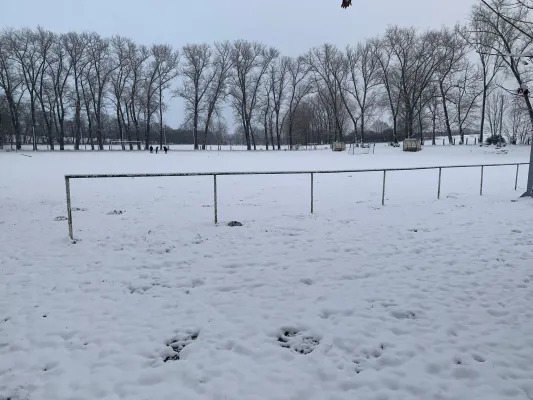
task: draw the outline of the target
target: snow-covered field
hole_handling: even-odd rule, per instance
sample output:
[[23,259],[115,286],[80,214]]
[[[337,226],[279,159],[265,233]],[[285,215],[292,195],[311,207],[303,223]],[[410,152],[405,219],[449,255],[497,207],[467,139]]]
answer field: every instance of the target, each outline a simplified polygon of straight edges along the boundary
[[[218,178],[219,226],[213,224],[213,177],[76,180],[71,183],[76,242],[68,240],[65,201],[64,174],[72,173],[197,172],[291,170],[325,170],[465,164],[527,162],[528,147],[510,147],[505,155],[492,148],[439,146],[414,154],[381,145],[373,156],[326,152],[173,152],[159,155],[134,152],[68,153],[0,153],[0,400],[151,399],[277,400],[412,399],[533,399],[533,201],[515,199],[524,191],[527,167],[521,169],[518,192],[514,191],[516,166],[485,169],[483,198],[479,196],[480,169],[443,170],[441,200],[437,200],[437,170],[388,173],[385,208],[381,206],[382,173],[315,175],[315,214],[310,215],[310,176],[242,176]],[[243,227],[227,227],[230,220],[242,221]]]

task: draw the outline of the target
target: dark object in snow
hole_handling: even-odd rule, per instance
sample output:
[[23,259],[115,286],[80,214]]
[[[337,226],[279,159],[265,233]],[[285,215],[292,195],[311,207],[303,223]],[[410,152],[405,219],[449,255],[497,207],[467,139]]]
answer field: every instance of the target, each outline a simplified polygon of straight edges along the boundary
[[79,212],[83,212],[87,211],[87,208],[81,208],[76,207],[72,208],[72,211]]
[[54,221],[66,221],[68,218],[64,216],[59,216],[55,218],[54,217]]
[[352,5],[352,0],[343,0],[341,5],[342,6],[340,7],[345,9]]
[[304,335],[300,332],[295,330],[288,329],[284,329],[282,333],[277,340],[281,347],[287,348],[291,350],[300,354],[305,355],[310,354],[316,347],[320,342],[319,340],[313,337],[308,335]]
[[228,223],[228,226],[231,227],[238,227],[243,226],[242,223],[241,223],[237,221],[232,221]]
[[494,135],[487,137],[486,142],[487,145],[505,145],[506,143],[506,139],[501,135]]
[[114,210],[106,214],[111,215],[121,215],[125,212],[121,210]]
[[185,335],[180,338],[173,339],[167,342],[167,346],[172,347],[173,354],[168,356],[164,358],[164,362],[180,360],[180,353],[186,346],[190,344],[198,338],[199,332],[194,333]]
[[228,223],[228,226],[242,226],[242,224],[238,221],[232,221]]

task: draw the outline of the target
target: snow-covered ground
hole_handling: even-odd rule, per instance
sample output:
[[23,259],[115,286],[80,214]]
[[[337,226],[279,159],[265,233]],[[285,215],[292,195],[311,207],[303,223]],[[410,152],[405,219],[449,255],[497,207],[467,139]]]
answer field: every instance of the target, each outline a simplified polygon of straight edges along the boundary
[[[386,207],[381,206],[382,173],[315,175],[315,215],[310,215],[310,176],[243,176],[218,178],[219,226],[213,225],[213,178],[209,177],[76,180],[71,183],[76,243],[67,237],[65,194],[63,175],[67,173],[324,170],[527,162],[528,147],[509,147],[507,153],[480,147],[427,147],[416,155],[380,145],[373,156],[326,152],[172,152],[167,155],[122,152],[80,153],[0,153],[0,400],[151,399],[277,400],[410,399],[533,399],[533,201],[515,201],[524,188],[527,167],[521,169],[518,192],[514,191],[516,166],[485,169],[483,198],[479,196],[480,169],[443,170],[441,200],[437,200],[437,171],[392,172],[387,175]],[[242,227],[225,226],[232,219],[243,223]]]

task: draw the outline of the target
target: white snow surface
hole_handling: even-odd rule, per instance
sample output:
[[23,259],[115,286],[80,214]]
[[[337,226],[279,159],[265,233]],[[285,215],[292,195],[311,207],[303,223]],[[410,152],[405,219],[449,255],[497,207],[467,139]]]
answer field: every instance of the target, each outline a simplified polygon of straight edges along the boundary
[[[516,166],[485,169],[483,197],[479,196],[480,168],[443,171],[441,200],[437,200],[437,171],[392,172],[387,175],[386,207],[381,206],[382,173],[315,175],[315,214],[310,215],[310,176],[276,176],[218,177],[220,225],[213,225],[213,177],[74,180],[71,184],[76,242],[69,241],[66,221],[55,221],[66,215],[64,174],[87,173],[295,170],[324,170],[465,164],[526,162],[530,151],[527,147],[510,148],[506,154],[490,148],[466,147],[427,147],[417,155],[381,145],[374,155],[353,156],[330,152],[172,152],[167,155],[123,152],[73,153],[0,153],[0,400],[163,399],[267,400],[533,399],[533,201],[517,200],[525,185],[527,167],[521,167],[518,192],[514,191]],[[227,227],[230,220],[242,221],[243,227]]]

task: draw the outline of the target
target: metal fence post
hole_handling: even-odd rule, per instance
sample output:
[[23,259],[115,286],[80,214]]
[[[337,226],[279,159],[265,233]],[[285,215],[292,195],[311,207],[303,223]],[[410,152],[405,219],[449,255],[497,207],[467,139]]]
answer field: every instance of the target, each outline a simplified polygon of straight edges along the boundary
[[313,215],[314,211],[314,173],[309,174],[311,175],[311,212]]
[[215,175],[213,175],[214,179],[214,220],[216,225],[218,222],[218,213],[217,194],[217,176]]
[[385,201],[385,194],[386,176],[386,170],[383,170],[383,180],[382,197],[382,204],[384,207]]
[[520,164],[516,164],[516,177],[514,181],[514,190],[517,190],[518,188],[518,172],[520,169]]
[[65,177],[66,196],[67,204],[67,214],[68,222],[69,236],[72,241],[73,239],[73,233],[72,212],[71,204],[70,185],[70,179],[67,177]]
[[480,194],[482,197],[483,193],[483,182],[484,170],[484,166],[481,166],[481,170],[480,187]]
[[438,186],[438,199],[440,199],[441,189],[441,182],[442,168],[439,168]]

